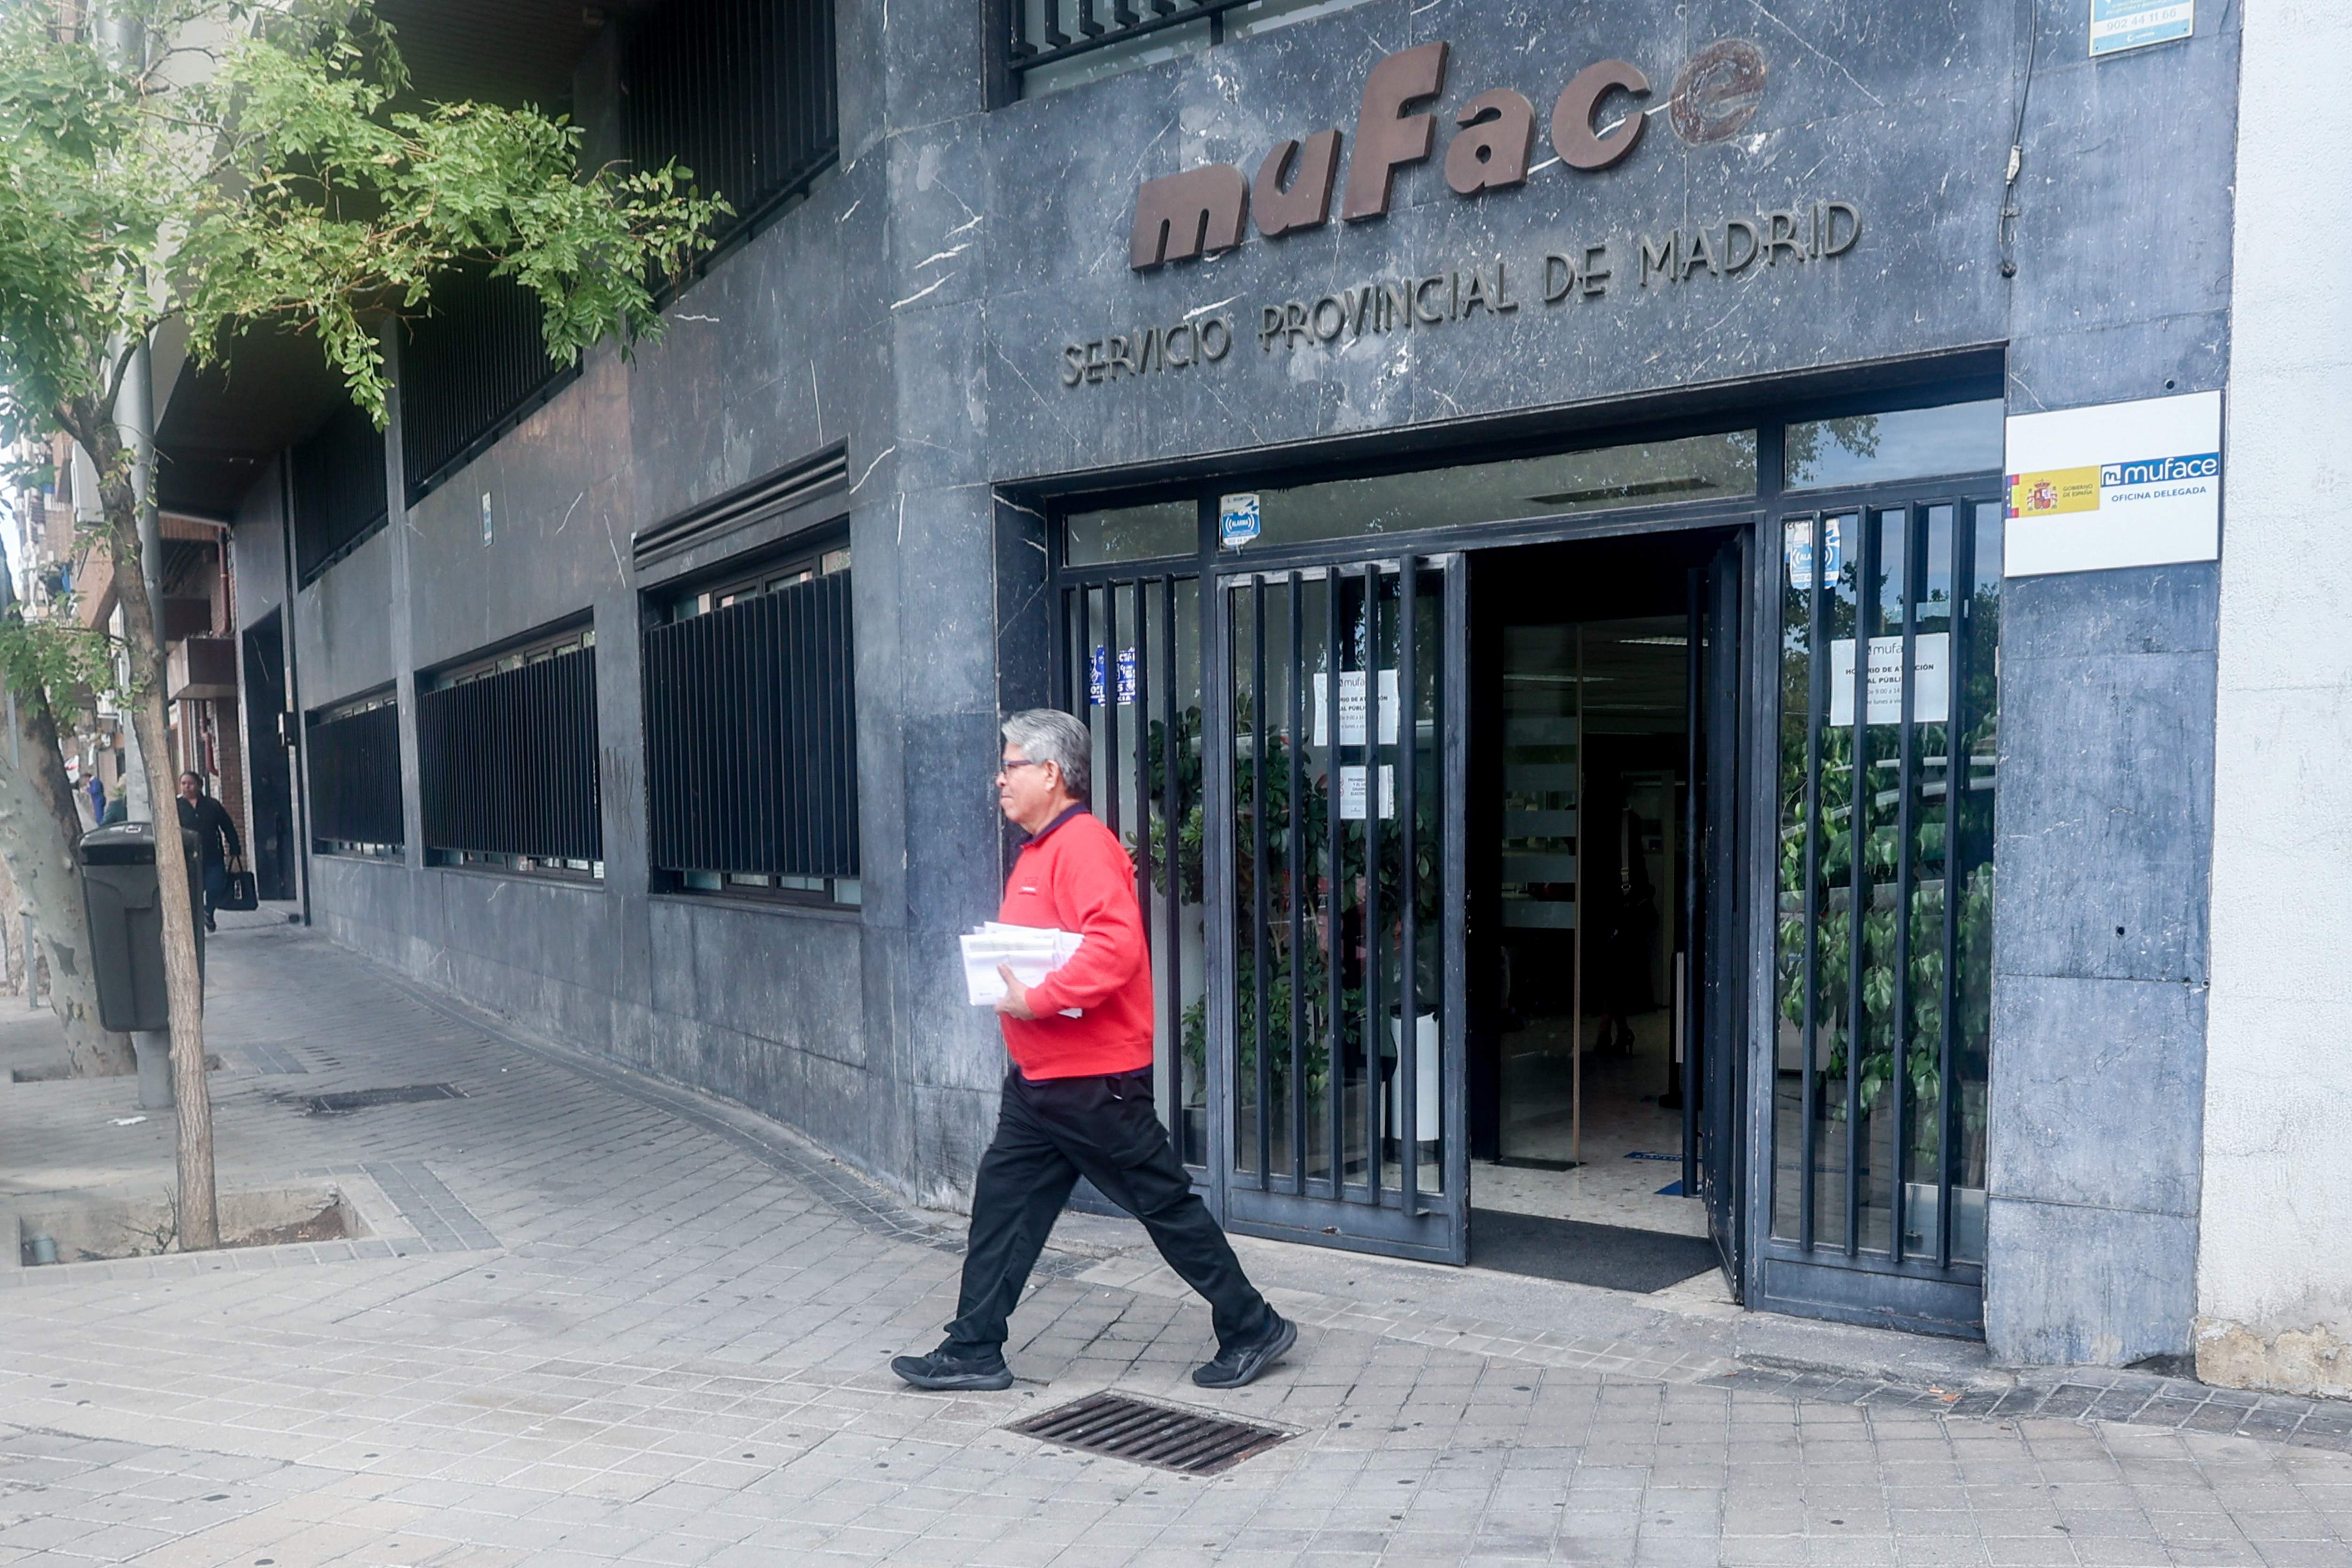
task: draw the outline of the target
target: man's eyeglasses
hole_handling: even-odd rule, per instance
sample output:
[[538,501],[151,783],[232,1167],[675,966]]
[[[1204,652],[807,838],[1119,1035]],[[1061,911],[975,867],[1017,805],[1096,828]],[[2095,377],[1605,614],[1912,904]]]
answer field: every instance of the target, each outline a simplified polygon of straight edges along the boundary
[[1004,760],[1000,763],[999,776],[1003,776],[1021,768],[1045,765],[1052,759],[1034,759],[1015,761]]

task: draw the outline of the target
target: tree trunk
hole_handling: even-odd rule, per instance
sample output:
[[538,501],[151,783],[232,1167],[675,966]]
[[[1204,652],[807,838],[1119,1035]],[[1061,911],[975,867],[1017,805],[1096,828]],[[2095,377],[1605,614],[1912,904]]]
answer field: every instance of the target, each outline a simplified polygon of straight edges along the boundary
[[142,658],[141,647],[157,647],[142,584],[135,590],[139,611],[132,614],[133,589],[126,584],[121,594],[133,666],[147,675],[131,710],[151,797],[156,804],[156,851],[167,990],[171,1062],[177,1109],[178,1242],[184,1251],[218,1247],[213,1127],[205,1060],[202,978],[196,957],[195,907],[185,863],[167,736],[163,658],[152,655]]
[[130,705],[151,800],[158,817],[155,831],[172,1066],[177,1109],[177,1239],[183,1250],[209,1249],[219,1246],[213,1126],[205,1061],[202,979],[196,958],[195,905],[184,868],[169,747],[165,694],[167,673],[157,605],[148,594],[139,533],[139,502],[121,437],[109,411],[86,399],[68,413],[66,426],[89,454],[100,476],[101,500],[133,684]]
[[[136,1069],[128,1037],[107,1031],[100,1021],[94,973],[87,959],[89,923],[76,847],[81,826],[62,763],[56,726],[44,692],[8,692],[0,701],[13,700],[14,729],[0,726],[0,852],[17,888],[32,907],[34,921],[50,958],[51,1004],[64,1031],[70,1069],[75,1077],[128,1075]],[[34,984],[34,955],[27,952],[27,986]]]

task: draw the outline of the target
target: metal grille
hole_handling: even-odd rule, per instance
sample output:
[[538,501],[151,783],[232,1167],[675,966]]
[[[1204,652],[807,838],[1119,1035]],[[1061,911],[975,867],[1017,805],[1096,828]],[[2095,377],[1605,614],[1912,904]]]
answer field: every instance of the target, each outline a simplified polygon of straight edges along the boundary
[[756,225],[767,213],[799,193],[838,155],[833,8],[828,0],[669,0],[629,37],[623,68],[631,157],[640,168],[657,168],[674,158],[691,171],[696,186],[722,195],[736,212],[717,229],[720,235]]
[[853,879],[859,874],[856,763],[856,712],[849,570],[841,570],[647,630],[643,637],[652,865],[663,871]]
[[550,358],[544,337],[542,309],[537,298],[511,278],[493,278],[486,267],[471,265],[449,273],[434,288],[429,313],[414,321],[401,352],[399,381],[404,479],[411,505],[487,447],[516,420],[578,374],[576,366],[559,365]]
[[1214,18],[1252,0],[1000,0],[1010,24],[1006,60],[1009,70],[1017,73],[1091,52],[1130,39],[1206,18]]
[[1288,1433],[1211,1414],[1151,1404],[1114,1393],[1103,1393],[1009,1426],[1008,1430],[1065,1447],[1190,1474],[1213,1474],[1286,1440]]
[[593,864],[603,859],[599,785],[594,650],[591,646],[424,692],[417,700],[421,804],[426,848]]
[[1440,1023],[1445,1012],[1442,848],[1446,814],[1441,743],[1448,699],[1442,670],[1443,568],[1412,555],[1399,563],[1258,574],[1227,585],[1234,758],[1233,887],[1234,1182],[1258,1189],[1418,1214],[1445,1180]]
[[396,704],[389,701],[358,712],[312,722],[309,731],[309,782],[312,836],[321,846],[395,849],[404,844],[403,803]]
[[1790,519],[1782,616],[1777,977],[1780,1048],[1775,1099],[1774,1238],[1872,1266],[1915,1271],[1967,1268],[1984,1260],[1985,1123],[1990,1023],[1990,955],[2001,503],[1955,497],[1861,505]]
[[1067,586],[1063,590],[1065,710],[1086,720],[1094,736],[1092,809],[1129,849],[1136,867],[1138,900],[1149,930],[1157,1003],[1155,1058],[1172,1066],[1171,1131],[1183,1162],[1199,1167],[1208,1163],[1207,1009],[1202,968],[1183,963],[1183,936],[1203,904],[1202,707],[1200,645],[1201,588],[1198,574],[1170,574]]
[[355,405],[343,405],[313,437],[292,449],[295,551],[299,582],[306,585],[383,526],[387,517],[384,438],[366,414]]

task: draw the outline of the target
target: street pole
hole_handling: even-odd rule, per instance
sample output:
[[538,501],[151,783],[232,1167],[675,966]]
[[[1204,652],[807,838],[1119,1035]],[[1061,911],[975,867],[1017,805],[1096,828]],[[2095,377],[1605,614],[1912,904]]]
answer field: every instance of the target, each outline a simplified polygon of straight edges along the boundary
[[[138,525],[143,582],[161,637],[163,618],[161,519],[153,499],[154,445],[151,354],[144,342],[134,347],[117,400],[116,419],[131,459],[131,481],[138,504]],[[136,726],[128,726],[129,755],[131,764],[126,784],[126,818],[131,821],[156,821],[156,803],[150,799]]]
[[[154,445],[151,355],[144,342],[134,348],[117,398],[115,416],[131,461],[131,481],[137,500],[142,583],[161,634],[162,609],[160,517],[152,494]],[[181,859],[176,808],[167,821],[159,815],[151,795],[136,724],[127,728],[129,769],[125,784],[126,821],[147,821],[155,825],[157,877],[172,875]],[[169,1030],[143,1030],[131,1033],[142,1110],[171,1109],[173,1105]]]

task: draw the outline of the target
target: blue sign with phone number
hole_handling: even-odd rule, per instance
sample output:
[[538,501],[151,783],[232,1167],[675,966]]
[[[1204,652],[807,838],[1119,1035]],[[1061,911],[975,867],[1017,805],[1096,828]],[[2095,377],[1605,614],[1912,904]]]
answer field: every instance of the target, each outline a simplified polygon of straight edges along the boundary
[[2194,0],[2092,0],[2088,53],[2094,58],[2192,36],[2194,26]]

